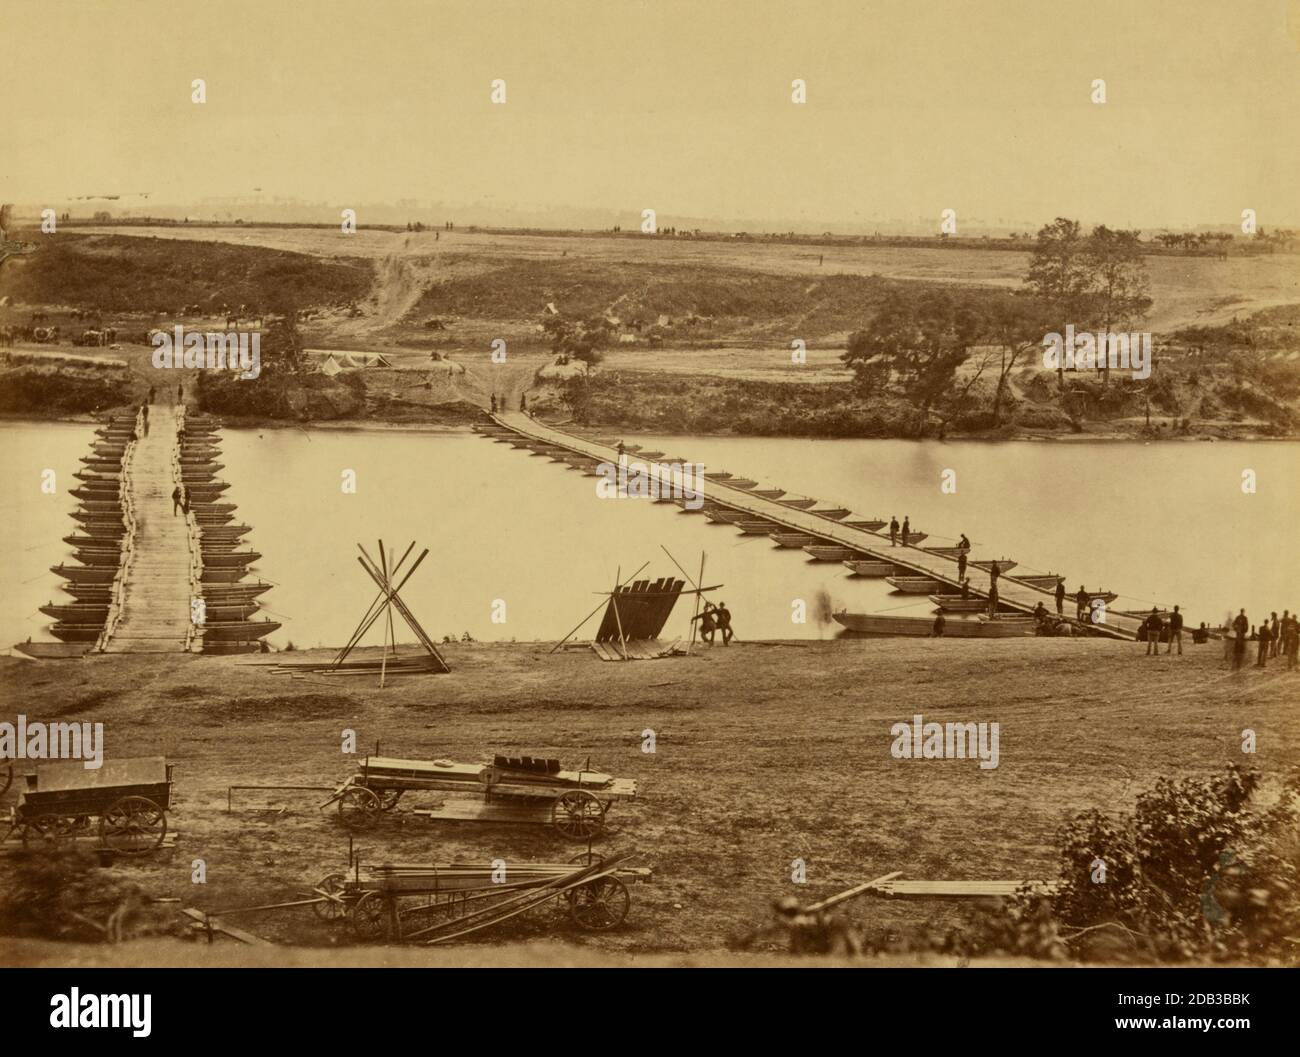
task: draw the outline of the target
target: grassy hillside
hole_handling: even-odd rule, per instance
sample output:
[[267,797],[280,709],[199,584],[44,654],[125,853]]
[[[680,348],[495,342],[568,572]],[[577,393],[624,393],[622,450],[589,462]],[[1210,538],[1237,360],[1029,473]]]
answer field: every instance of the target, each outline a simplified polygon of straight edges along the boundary
[[537,320],[550,302],[567,317],[586,317],[608,313],[630,326],[640,321],[645,327],[655,327],[661,315],[669,318],[664,330],[674,338],[734,337],[772,333],[808,338],[844,331],[859,325],[890,284],[875,276],[840,274],[814,278],[758,273],[745,268],[601,261],[576,258],[512,259],[479,274],[458,276],[433,284],[418,301],[411,316],[448,316],[512,320]]
[[95,235],[61,234],[41,244],[38,252],[8,261],[0,272],[0,295],[22,304],[62,305],[116,312],[175,312],[180,305],[199,304],[215,312],[222,303],[255,305],[270,311],[280,306],[300,307],[343,303],[365,297],[374,276],[370,263],[344,258],[326,259],[291,252],[216,243]]

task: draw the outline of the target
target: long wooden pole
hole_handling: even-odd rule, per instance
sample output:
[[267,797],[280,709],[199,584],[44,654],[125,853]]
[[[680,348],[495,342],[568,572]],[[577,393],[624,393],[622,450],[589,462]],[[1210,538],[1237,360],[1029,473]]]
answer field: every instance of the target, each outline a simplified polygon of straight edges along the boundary
[[[389,602],[415,571],[428,553],[427,547],[417,559],[398,586],[390,591],[385,590],[378,574],[378,570],[374,568],[373,561],[360,545],[358,545],[365,558],[358,557],[358,562],[381,588],[381,592]],[[384,612],[382,607],[370,615],[357,636],[358,641],[380,616]]]
[[[371,603],[348,642],[340,651],[332,663],[336,665],[340,664],[348,655],[373,622],[373,616],[376,607],[385,597],[382,590]],[[394,576],[406,560],[414,546],[413,540],[406,552],[394,567]]]
[[[691,623],[691,633],[686,652],[689,657],[691,647],[694,643],[695,639],[697,624],[697,620],[702,594],[702,589],[695,585],[696,587],[694,594],[695,599],[693,617]],[[699,575],[699,583],[703,584],[703,577],[706,553],[702,551]]]
[[445,663],[426,632],[400,598],[399,592],[429,552],[426,547],[399,585],[385,587],[380,577],[380,573],[373,560],[363,548],[359,547],[366,560],[357,559],[386,594],[390,602],[399,612],[421,644],[446,667]]
[[[391,595],[385,609],[387,618],[384,630],[383,652],[381,656],[381,674],[379,686],[382,690],[385,686],[386,674],[386,664],[390,639],[393,633]],[[382,539],[379,539],[378,545],[383,577],[383,584],[385,591],[391,587],[387,570],[387,559]]]
[[[391,585],[391,575],[395,575],[395,569],[390,576],[388,565],[391,555],[386,556],[384,546],[380,539],[380,554],[386,582]],[[388,631],[389,637],[392,642],[392,651],[395,658],[398,653],[392,616],[392,608],[390,607],[388,614]]]
[[621,565],[616,572],[616,584],[615,589],[611,597],[611,603],[615,615],[620,637],[620,645],[624,660],[629,660],[618,605],[618,585],[621,579]]
[[[390,585],[386,592],[392,605],[403,618],[419,642],[440,664],[446,672],[450,670],[431,639],[401,598],[399,592],[429,552],[426,548],[400,583],[394,587]],[[371,558],[364,552],[364,548],[360,548],[367,561],[358,560],[376,583],[380,583],[379,572]]]
[[895,871],[855,886],[847,890],[810,905],[804,908],[804,912],[816,912],[839,904],[862,894],[883,883],[900,876],[902,871]]
[[[559,649],[597,613],[601,611],[607,605],[607,601],[602,601],[568,633],[549,652],[551,655]],[[629,578],[633,578],[643,570],[648,562],[646,562]],[[613,593],[603,593],[611,595]]]

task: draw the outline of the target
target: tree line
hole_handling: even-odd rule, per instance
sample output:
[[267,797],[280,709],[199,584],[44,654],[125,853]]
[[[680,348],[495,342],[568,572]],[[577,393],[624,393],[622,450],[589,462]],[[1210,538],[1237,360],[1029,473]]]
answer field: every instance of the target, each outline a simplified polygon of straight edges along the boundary
[[[857,388],[865,395],[897,394],[914,405],[918,434],[928,433],[937,418],[939,431],[964,404],[975,384],[986,376],[994,380],[992,426],[1000,425],[1011,372],[1042,345],[1045,335],[1073,325],[1076,331],[1102,334],[1134,330],[1152,306],[1140,232],[1099,226],[1086,233],[1077,221],[1059,217],[1039,230],[1021,287],[1008,290],[898,287],[890,291],[865,326],[850,335],[842,360],[853,370]],[[1098,370],[1104,386],[1108,380],[1108,367],[1099,363]],[[1061,393],[1066,391],[1062,369],[1057,373]],[[960,377],[968,362],[972,370]]]

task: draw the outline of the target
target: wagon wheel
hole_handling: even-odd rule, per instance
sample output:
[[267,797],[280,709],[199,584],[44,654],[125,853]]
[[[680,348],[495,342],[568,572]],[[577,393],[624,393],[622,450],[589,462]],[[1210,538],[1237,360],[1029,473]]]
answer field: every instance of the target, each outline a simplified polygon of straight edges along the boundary
[[367,787],[354,785],[347,788],[340,796],[338,810],[341,821],[349,828],[358,829],[372,825],[383,809],[379,797]]
[[141,796],[128,796],[117,801],[101,816],[100,827],[101,842],[105,847],[124,854],[136,854],[149,851],[161,845],[167,831],[166,813],[155,801]]
[[570,918],[582,928],[592,931],[604,931],[617,927],[626,919],[630,905],[630,894],[625,884],[615,876],[604,876],[573,889],[568,894]]
[[348,913],[348,908],[342,899],[346,883],[345,874],[335,873],[325,877],[314,886],[317,891],[325,894],[328,898],[321,902],[313,904],[313,910],[320,919],[328,921],[339,920]]
[[554,799],[552,811],[552,821],[558,831],[571,840],[587,840],[599,834],[603,828],[605,810],[600,801],[592,794],[584,790],[571,790]]
[[35,847],[45,850],[53,850],[67,845],[74,839],[78,821],[74,817],[51,814],[41,814],[27,822],[22,828],[22,843],[25,848]]
[[352,908],[350,915],[353,929],[358,938],[365,940],[375,940],[383,938],[388,934],[389,910],[388,901],[381,893],[372,891],[362,895]]
[[385,790],[379,794],[379,801],[381,809],[386,812],[395,808],[404,791],[400,789],[395,790]]

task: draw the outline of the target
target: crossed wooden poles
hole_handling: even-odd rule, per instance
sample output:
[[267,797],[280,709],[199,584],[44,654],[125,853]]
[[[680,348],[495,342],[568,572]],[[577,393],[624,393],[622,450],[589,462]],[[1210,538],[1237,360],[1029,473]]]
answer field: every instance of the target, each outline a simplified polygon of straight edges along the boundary
[[383,540],[378,540],[379,563],[375,562],[362,545],[358,543],[358,562],[379,588],[379,593],[372,602],[348,642],[334,658],[331,667],[338,669],[376,621],[386,617],[384,628],[384,650],[380,666],[380,688],[384,687],[387,673],[390,645],[395,658],[397,653],[392,614],[395,609],[421,645],[433,659],[437,670],[444,672],[451,671],[434,643],[401,598],[399,592],[429,553],[427,547],[422,551],[397,585],[392,584],[415,545],[413,540],[400,559],[393,563],[391,551],[386,550]]
[[[619,633],[620,650],[625,661],[629,659],[618,601],[622,589],[636,577],[649,563],[645,562],[625,580],[621,576],[621,567],[616,573],[616,581],[613,591],[600,593],[611,602],[602,601],[552,648],[549,653],[554,654],[593,617],[611,603]],[[700,566],[699,581],[693,579],[662,544],[661,547],[691,585],[692,590],[678,593],[694,596],[695,614],[692,618],[689,644],[686,651],[689,655],[690,646],[694,643],[697,630],[697,619],[701,598],[706,592],[719,589],[722,585],[702,586],[705,556],[702,552]]]

